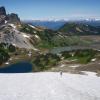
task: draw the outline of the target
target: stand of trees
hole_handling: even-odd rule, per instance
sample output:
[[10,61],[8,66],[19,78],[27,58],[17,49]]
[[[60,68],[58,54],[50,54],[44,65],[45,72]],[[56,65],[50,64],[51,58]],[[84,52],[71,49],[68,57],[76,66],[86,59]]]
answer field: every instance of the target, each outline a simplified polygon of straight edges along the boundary
[[10,57],[9,53],[11,52],[15,52],[16,49],[15,46],[14,47],[11,43],[10,45],[5,43],[0,43],[0,64],[1,64],[7,61]]
[[94,50],[90,49],[86,49],[88,50],[80,50],[69,52],[65,51],[61,53],[65,60],[66,59],[70,60],[77,59],[78,62],[81,63],[85,64],[86,63],[90,62],[95,56],[98,52]]
[[57,65],[57,64],[60,60],[59,56],[58,56],[54,54],[46,53],[48,54],[43,55],[45,54],[42,54],[38,56],[34,59],[33,58],[32,64],[33,62],[33,71],[42,71],[52,67],[56,65]]

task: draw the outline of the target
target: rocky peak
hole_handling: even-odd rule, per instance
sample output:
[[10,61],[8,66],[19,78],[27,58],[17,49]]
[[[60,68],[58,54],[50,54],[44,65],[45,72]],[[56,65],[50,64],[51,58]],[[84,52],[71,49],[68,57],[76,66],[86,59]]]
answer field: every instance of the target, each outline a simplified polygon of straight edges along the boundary
[[6,16],[6,11],[4,7],[0,7],[0,25],[4,24],[7,17]]
[[0,7],[0,25],[5,24],[5,21],[9,22],[7,23],[20,24],[20,19],[17,14],[12,13],[10,14],[6,14],[6,10],[5,7]]
[[12,13],[8,15],[8,22],[11,23],[19,24],[20,23],[20,19],[17,14]]
[[5,15],[6,17],[6,12],[5,7],[0,7],[0,15]]

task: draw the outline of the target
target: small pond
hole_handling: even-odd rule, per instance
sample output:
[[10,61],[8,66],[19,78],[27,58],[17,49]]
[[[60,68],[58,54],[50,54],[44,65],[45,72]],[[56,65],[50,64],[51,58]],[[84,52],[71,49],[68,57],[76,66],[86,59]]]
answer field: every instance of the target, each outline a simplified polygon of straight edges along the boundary
[[91,49],[91,47],[83,46],[67,46],[65,47],[60,47],[52,48],[54,49],[50,50],[50,53],[56,54],[60,53],[64,51],[69,51],[67,52],[72,51],[83,50],[87,49]]
[[0,73],[25,73],[32,72],[32,64],[28,62],[18,62],[20,63],[13,64],[8,66],[4,68],[0,68]]

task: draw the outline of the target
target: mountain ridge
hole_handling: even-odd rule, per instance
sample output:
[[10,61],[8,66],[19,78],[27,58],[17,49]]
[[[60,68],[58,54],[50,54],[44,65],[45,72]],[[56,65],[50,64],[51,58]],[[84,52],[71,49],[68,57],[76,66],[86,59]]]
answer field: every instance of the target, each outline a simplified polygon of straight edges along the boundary
[[95,27],[90,25],[81,23],[69,22],[70,23],[65,23],[60,29],[59,27],[59,31],[67,35],[100,35],[100,28],[99,27]]

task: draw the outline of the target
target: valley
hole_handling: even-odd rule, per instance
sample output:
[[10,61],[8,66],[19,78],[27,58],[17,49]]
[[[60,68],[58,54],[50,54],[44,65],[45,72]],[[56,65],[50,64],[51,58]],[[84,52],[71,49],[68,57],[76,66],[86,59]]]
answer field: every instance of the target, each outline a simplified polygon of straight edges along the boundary
[[0,100],[100,100],[100,0],[0,0]]
[[[63,25],[57,30],[48,29],[47,27],[35,25],[30,24],[25,22],[25,23],[21,21],[17,14],[6,14],[6,11],[4,7],[1,7],[0,10],[4,13],[0,13],[0,40],[0,70],[4,69],[2,68],[7,68],[8,66],[22,62],[28,62],[33,65],[32,66],[32,72],[51,71],[55,71],[59,72],[60,71],[74,73],[82,73],[82,71],[89,71],[96,72],[98,75],[100,72],[99,64],[100,60],[100,28],[96,26],[93,26],[81,23],[73,22],[67,22]],[[71,66],[78,66],[76,67],[69,67]],[[1,17],[4,16],[3,18]]]
[[100,100],[100,0],[0,0],[0,100]]

